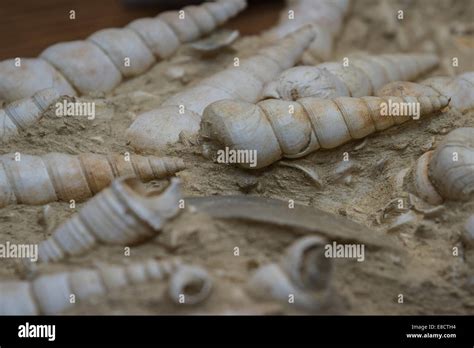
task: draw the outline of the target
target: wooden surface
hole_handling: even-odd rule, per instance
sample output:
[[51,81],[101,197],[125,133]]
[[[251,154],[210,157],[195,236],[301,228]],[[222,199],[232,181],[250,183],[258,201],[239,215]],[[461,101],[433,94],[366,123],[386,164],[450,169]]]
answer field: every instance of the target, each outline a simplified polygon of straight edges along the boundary
[[[160,12],[166,9],[158,0],[149,0],[150,4],[146,6],[126,6],[119,0],[0,0],[0,60],[16,57],[32,57],[36,56],[47,47],[57,42],[83,39],[98,30],[109,27],[121,27],[137,18],[155,16]],[[250,0],[248,9],[225,25],[226,27],[239,29],[243,35],[257,33],[276,22],[279,10],[283,7],[283,1]],[[76,10],[76,20],[69,19],[69,10]],[[179,9],[182,5],[173,7]]]

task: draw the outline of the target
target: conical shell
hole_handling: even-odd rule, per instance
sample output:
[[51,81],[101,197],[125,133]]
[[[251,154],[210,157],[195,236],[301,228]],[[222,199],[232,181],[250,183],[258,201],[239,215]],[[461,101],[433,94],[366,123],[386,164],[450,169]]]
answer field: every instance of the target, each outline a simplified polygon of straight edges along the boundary
[[[351,58],[347,67],[338,62],[331,62],[320,64],[314,67],[308,66],[300,66],[284,71],[277,80],[271,82],[265,88],[262,96],[280,98],[286,100],[296,100],[300,98],[310,97],[331,98],[345,96],[360,97],[374,94],[383,84],[392,81],[394,77],[405,80],[412,80],[427,72],[437,65],[438,61],[436,56],[429,54],[422,55],[412,54],[403,55],[366,56],[359,58]],[[384,62],[391,60],[390,68],[395,73],[388,73],[386,65],[378,64],[380,60]],[[388,90],[379,96],[399,96],[399,94],[387,94]]]
[[161,179],[172,175],[185,168],[184,162],[179,158],[169,157],[140,156],[136,155],[125,156],[118,154],[105,155],[91,154],[83,154],[76,156],[59,153],[51,153],[41,156],[34,156],[21,154],[18,161],[14,153],[0,156],[0,207],[12,204],[24,204],[39,205],[59,200],[67,202],[71,200],[78,202],[83,201],[99,192],[110,184],[116,177],[133,176],[145,182],[155,179]]
[[164,59],[169,57],[176,52],[181,43],[180,43],[179,39],[170,26],[163,21],[156,18],[141,18],[129,23],[127,27],[135,31],[141,37],[148,47],[158,59]]
[[429,162],[429,177],[433,185],[442,197],[449,200],[456,200],[465,201],[472,199],[474,191],[474,128],[458,128],[447,135],[434,151]]
[[[197,133],[202,113],[207,106],[216,101],[226,99],[239,99],[254,102],[260,99],[264,83],[274,78],[276,74],[290,66],[294,65],[305,49],[314,37],[314,33],[310,27],[306,27],[290,35],[275,45],[262,49],[254,56],[247,59],[242,59],[242,68],[232,66],[201,81],[196,85],[172,96],[165,101],[160,108],[139,115],[127,131],[127,138],[132,147],[141,151],[157,150],[165,144],[177,141],[182,130],[193,135]],[[268,67],[268,71],[264,73],[253,73],[257,61],[272,62]],[[261,70],[266,69],[267,65],[262,65]]]
[[[330,149],[341,145],[353,139],[360,139],[376,131],[383,130],[393,125],[408,121],[417,115],[394,116],[387,110],[392,107],[404,107],[409,106],[413,108],[419,107],[420,117],[442,110],[449,102],[448,98],[442,96],[438,97],[388,97],[384,98],[372,97],[355,98],[343,97],[327,100],[315,98],[304,98],[294,102],[278,100],[265,100],[255,105],[242,102],[228,100],[217,102],[206,108],[201,126],[201,134],[204,139],[220,146],[236,150],[257,151],[257,164],[255,168],[265,167],[287,155],[292,158],[301,157],[320,148]],[[242,167],[250,168],[248,163],[241,163]]]
[[81,94],[85,94],[96,91],[103,92],[110,91],[120,83],[122,79],[121,73],[107,55],[98,47],[92,43],[85,41],[74,41],[70,42],[59,43],[49,47],[41,53],[40,57],[47,61],[62,73],[74,86]]
[[[104,265],[97,269],[84,269],[76,271],[42,275],[32,281],[13,281],[0,283],[0,315],[33,315],[44,314],[48,315],[59,314],[72,307],[79,302],[95,295],[104,295],[111,291],[127,286],[157,280],[162,280],[181,268],[179,260],[158,261],[151,259],[144,262],[135,263],[125,266]],[[70,301],[73,295],[76,301]]]
[[181,304],[194,305],[202,302],[209,296],[212,290],[212,280],[206,270],[200,267],[184,265],[179,267],[175,273],[173,273],[170,279],[169,292],[170,298],[177,304]]
[[8,104],[4,109],[0,109],[0,143],[26,129],[38,121],[49,107],[53,103],[60,97],[56,90],[50,88],[35,93],[32,97],[28,97],[13,103]]
[[152,52],[138,34],[136,34],[133,30],[126,28],[121,29],[113,28],[98,31],[91,35],[87,40],[99,46],[107,55],[124,77],[129,77],[138,75],[148,70],[155,61],[155,58]]
[[96,196],[87,202],[85,206],[75,215],[57,228],[52,237],[43,242],[39,246],[39,262],[57,261],[70,255],[77,255],[83,253],[92,248],[98,243],[125,245],[138,243],[157,234],[166,222],[178,214],[179,208],[178,202],[181,198],[179,180],[173,178],[168,188],[162,192],[153,189],[147,190],[141,182],[134,178],[122,178],[114,181],[110,187],[102,191]]
[[324,257],[324,247],[325,241],[318,237],[313,236],[302,238],[291,245],[286,251],[280,263],[274,263],[262,266],[253,274],[248,282],[247,287],[250,293],[254,296],[261,299],[266,299],[270,298],[287,304],[292,296],[295,305],[305,310],[314,312],[320,310],[324,304],[328,296],[328,291],[330,284],[332,265],[331,259]]
[[11,59],[0,62],[0,101],[3,100],[7,102],[11,102],[26,98],[31,97],[36,93],[42,90],[51,88],[56,90],[59,95],[75,96],[76,92],[66,79],[54,68],[44,60],[35,58],[22,58],[20,67],[15,65],[15,59]]

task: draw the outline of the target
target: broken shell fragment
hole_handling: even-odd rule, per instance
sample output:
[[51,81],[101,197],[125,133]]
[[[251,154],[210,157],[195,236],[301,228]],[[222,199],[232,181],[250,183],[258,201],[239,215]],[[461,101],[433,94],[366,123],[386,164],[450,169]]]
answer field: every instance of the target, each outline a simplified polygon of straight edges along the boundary
[[169,295],[176,304],[194,305],[202,302],[209,296],[212,290],[212,280],[206,270],[200,267],[194,266],[183,265],[176,270],[172,275],[170,279],[169,291]]
[[195,50],[202,53],[209,54],[214,53],[226,47],[230,46],[238,39],[240,35],[239,31],[235,30],[220,30],[203,39],[193,42],[190,46]]
[[173,178],[170,184],[163,192],[155,189],[147,189],[137,178],[119,178],[113,182],[111,186],[105,189],[86,203],[84,207],[76,214],[57,228],[51,237],[40,244],[38,250],[38,261],[43,262],[57,261],[69,256],[82,254],[99,243],[121,245],[127,245],[139,243],[156,235],[167,221],[175,217],[179,211],[179,201],[181,197],[179,179]]

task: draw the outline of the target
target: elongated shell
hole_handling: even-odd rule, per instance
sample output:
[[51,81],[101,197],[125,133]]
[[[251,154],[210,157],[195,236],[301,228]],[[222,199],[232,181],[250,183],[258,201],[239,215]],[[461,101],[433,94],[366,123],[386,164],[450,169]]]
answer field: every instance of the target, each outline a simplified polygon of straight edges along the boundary
[[252,102],[259,100],[265,83],[275,78],[277,74],[295,64],[302,53],[314,37],[314,32],[310,27],[306,27],[273,45],[262,49],[255,56],[241,60],[239,66],[225,69],[205,79],[201,80],[198,84],[172,96],[166,100],[161,107],[139,115],[127,131],[127,138],[133,148],[143,151],[152,151],[179,140],[180,133],[184,131],[193,135],[198,132],[202,113],[207,106],[216,101],[226,99],[237,99]]
[[474,72],[467,72],[454,78],[446,77],[436,77],[430,78],[420,83],[399,82],[395,82],[388,84],[375,93],[379,96],[393,95],[398,96],[406,95],[417,96],[422,96],[445,95],[451,99],[450,106],[458,109],[462,111],[468,110],[474,108]]
[[200,303],[208,297],[212,290],[212,280],[206,270],[200,267],[187,265],[183,265],[174,273],[170,279],[169,292],[169,296],[175,303],[180,304],[194,305]]
[[[419,117],[439,111],[447,105],[449,101],[447,97],[388,97],[384,98],[372,97],[355,98],[341,97],[333,99],[303,98],[295,102],[276,100],[265,100],[256,104],[227,100],[214,103],[205,110],[200,133],[204,139],[216,145],[235,150],[256,151],[257,161],[255,168],[261,168],[267,166],[283,157],[292,158],[302,157],[320,148],[327,149],[336,147],[354,139],[360,139],[374,132],[383,130],[393,125],[403,123],[413,118],[414,114],[408,113],[403,116],[392,116],[390,109],[406,107],[415,108],[419,107]],[[250,168],[250,163],[239,163],[243,167]]]
[[[267,84],[262,96],[290,100],[295,100],[307,97],[332,98],[344,96],[360,97],[372,95],[381,87],[391,81],[416,79],[433,68],[438,64],[438,59],[435,55],[427,54],[396,54],[392,55],[370,56],[350,59],[347,68],[337,62],[329,62],[314,66],[301,66],[288,69],[281,74],[278,79]],[[380,63],[390,60],[391,64]]]
[[53,103],[60,97],[54,89],[46,89],[38,92],[32,96],[9,104],[3,109],[0,109],[0,142],[7,140],[12,136],[16,135],[21,131],[23,131],[38,121],[49,107]]
[[10,59],[0,62],[0,101],[3,100],[7,102],[11,102],[30,97],[44,89],[54,88],[59,95],[76,96],[76,92],[67,80],[54,68],[44,60],[36,58],[22,58],[20,62],[20,66],[16,66],[16,59]]
[[[181,268],[181,262],[177,260],[158,261],[151,259],[144,262],[136,263],[125,266],[103,265],[96,269],[84,269],[76,271],[42,275],[32,281],[13,281],[0,283],[0,315],[35,315],[44,314],[48,315],[59,314],[73,307],[77,302],[95,295],[104,295],[114,290],[133,285],[158,280],[163,280]],[[76,301],[71,302],[72,295]]]
[[0,156],[0,207],[12,204],[24,204],[39,205],[59,200],[68,202],[72,200],[79,202],[83,201],[99,192],[110,184],[116,177],[133,176],[145,182],[170,176],[185,168],[184,163],[181,159],[172,157],[161,157],[131,155],[127,157],[119,154],[102,155],[96,154],[83,154],[76,156],[59,153],[51,153],[41,156],[34,156],[21,154],[18,161],[14,153]]
[[21,67],[15,68],[16,60],[11,59],[0,63],[0,100],[11,101],[31,96],[40,89],[55,88],[62,95],[76,95],[76,91],[81,94],[96,92],[109,92],[121,82],[123,77],[131,77],[142,73],[149,69],[156,59],[163,59],[173,54],[180,45],[207,34],[245,8],[246,0],[221,0],[210,4],[198,6],[190,6],[183,9],[184,13],[177,11],[166,12],[154,18],[144,18],[133,21],[125,28],[111,28],[101,30],[91,35],[87,40],[57,43],[44,50],[38,59],[21,59]]
[[83,253],[92,248],[98,243],[114,244],[121,245],[136,244],[157,234],[166,222],[178,214],[179,208],[178,202],[181,198],[179,180],[174,178],[164,192],[154,189],[148,189],[136,178],[119,178],[114,181],[110,187],[105,189],[86,203],[80,211],[56,229],[51,237],[39,245],[38,252],[38,258],[40,262],[56,261],[71,255],[77,255]]
[[274,263],[262,266],[252,275],[247,285],[251,294],[258,298],[264,299],[269,297],[283,303],[289,303],[292,296],[295,304],[302,309],[312,311],[318,311],[324,303],[327,298],[332,272],[332,260],[324,256],[324,247],[327,241],[315,236],[301,238],[289,247],[279,263]]
[[414,172],[414,183],[419,196],[431,204],[440,204],[444,199],[449,200],[465,201],[472,199],[474,191],[474,128],[458,128],[447,135],[434,151],[430,151],[421,156],[416,165]]

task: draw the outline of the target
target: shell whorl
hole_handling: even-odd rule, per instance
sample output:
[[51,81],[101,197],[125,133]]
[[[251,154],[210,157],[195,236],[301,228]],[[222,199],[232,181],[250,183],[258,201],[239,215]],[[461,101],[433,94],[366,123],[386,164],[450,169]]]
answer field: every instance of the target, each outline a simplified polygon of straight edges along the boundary
[[127,159],[124,155],[116,154],[103,155],[86,153],[77,156],[58,153],[50,153],[42,156],[21,155],[17,161],[15,154],[0,155],[0,207],[12,204],[22,204],[39,205],[55,201],[63,201],[68,202],[72,200],[79,202],[83,201],[99,192],[110,184],[116,177],[133,176],[145,182],[155,179],[161,179],[172,175],[186,167],[180,158],[131,155]]
[[[335,62],[322,63],[316,66],[301,66],[288,69],[281,74],[278,79],[267,84],[262,96],[290,100],[295,100],[307,97],[332,98],[344,96],[360,97],[372,95],[382,86],[391,81],[404,80],[412,80],[427,72],[438,64],[438,60],[435,55],[427,54],[396,54],[392,55],[368,56],[350,59],[349,65],[345,68],[341,63]],[[382,64],[378,62],[390,60],[393,64]]]
[[[230,100],[220,101],[209,106],[205,111],[200,132],[204,140],[236,150],[254,150],[257,154],[257,164],[255,168],[261,168],[267,166],[283,157],[292,158],[302,157],[320,148],[329,149],[339,146],[353,139],[360,139],[374,132],[383,130],[393,125],[405,122],[414,117],[385,115],[383,109],[390,105],[402,105],[406,103],[415,106],[419,105],[420,117],[441,110],[449,103],[448,97],[388,97],[384,98],[374,97],[365,97],[359,98],[341,97],[332,99],[302,98],[295,102],[284,101],[275,99],[261,101],[257,105]],[[241,163],[242,167],[250,168],[249,164]]]
[[181,197],[179,179],[173,178],[170,184],[163,192],[155,189],[148,189],[136,178],[119,178],[114,181],[110,187],[105,189],[88,201],[80,211],[56,229],[51,237],[40,244],[38,250],[38,258],[40,262],[57,261],[71,255],[78,255],[92,248],[99,243],[122,245],[139,243],[157,234],[166,222],[179,213],[179,201]]
[[426,153],[418,159],[414,172],[414,180],[415,188],[419,196],[431,204],[440,204],[445,200],[465,201],[472,199],[474,191],[474,128],[458,128],[447,135],[434,151],[430,151]]
[[30,97],[8,104],[4,109],[0,109],[0,142],[4,141],[24,130],[38,121],[42,117],[44,112],[59,98],[59,95],[55,89],[49,89],[41,90]]
[[54,88],[62,95],[87,94],[93,92],[109,92],[125,78],[141,74],[150,68],[156,59],[163,59],[174,53],[182,43],[189,42],[208,33],[246,7],[246,0],[219,0],[211,4],[185,7],[182,11],[171,11],[160,14],[155,18],[144,18],[133,21],[126,28],[111,28],[98,31],[85,40],[58,43],[45,49],[38,58],[21,60],[21,66],[17,67],[14,58],[0,63],[0,100],[10,101],[31,96],[41,89]]
[[[163,280],[171,276],[182,267],[180,260],[176,259],[160,261],[150,259],[143,262],[138,262],[123,266],[115,265],[102,265],[95,269],[83,269],[75,271],[41,275],[31,281],[12,281],[0,283],[0,315],[18,315],[59,314],[73,307],[77,302],[95,295],[104,295],[114,290],[133,285],[158,280]],[[75,296],[75,301],[71,302],[71,295]]]
[[332,260],[325,257],[324,249],[327,242],[322,238],[315,236],[308,236],[298,240],[288,247],[279,263],[268,264],[261,267],[252,275],[247,285],[251,294],[258,298],[266,298],[270,297],[283,303],[288,303],[289,296],[293,295],[295,304],[301,308],[312,311],[316,311],[320,309],[328,295],[332,274]]
[[[127,138],[133,148],[143,151],[155,151],[167,144],[177,142],[182,131],[191,134],[198,134],[202,113],[207,106],[214,102],[225,99],[237,99],[252,102],[258,101],[265,83],[275,78],[277,74],[290,66],[294,65],[305,49],[314,38],[314,32],[311,27],[305,27],[282,40],[276,44],[261,49],[256,55],[241,60],[239,67],[230,67],[202,80],[198,84],[172,96],[166,100],[161,107],[139,115],[127,131]],[[184,110],[179,110],[180,105],[184,106]]]
[[406,95],[417,96],[422,96],[445,95],[451,99],[450,106],[458,109],[462,111],[468,110],[474,108],[474,72],[468,72],[453,78],[449,77],[435,77],[424,80],[420,83],[398,82],[390,83],[378,90],[376,95],[381,96],[393,95],[398,96]]

